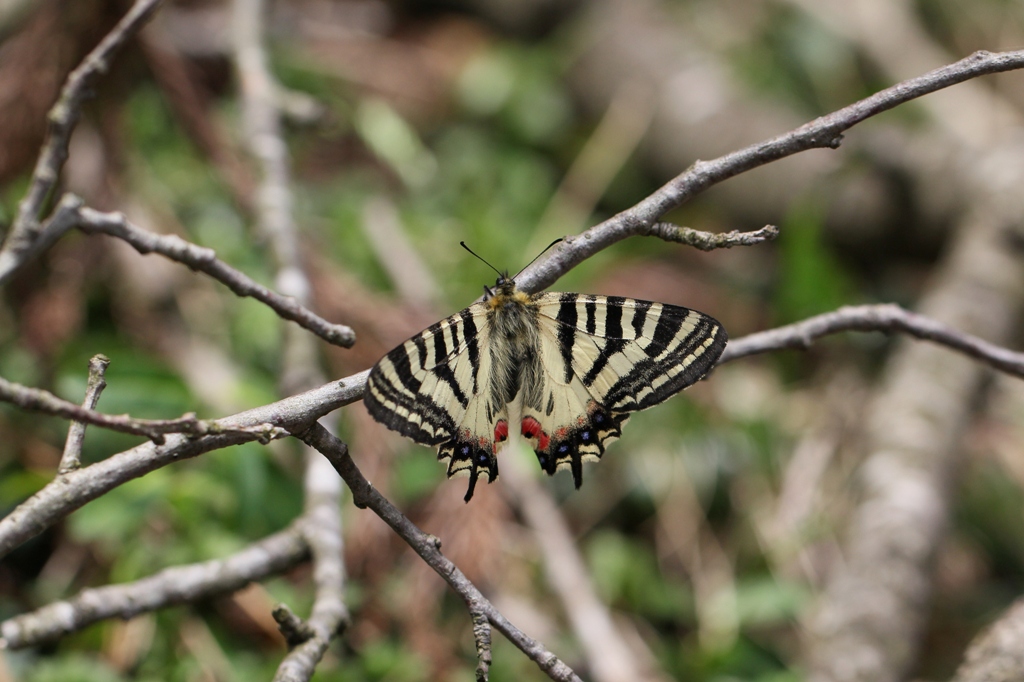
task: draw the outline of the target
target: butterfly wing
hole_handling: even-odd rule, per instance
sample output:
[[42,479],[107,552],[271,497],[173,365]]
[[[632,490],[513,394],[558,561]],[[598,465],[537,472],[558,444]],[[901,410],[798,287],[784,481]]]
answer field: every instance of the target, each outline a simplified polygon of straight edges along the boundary
[[526,406],[523,411],[522,434],[532,440],[542,468],[551,475],[559,468],[570,468],[577,488],[582,482],[582,462],[600,458],[607,444],[619,437],[630,413],[656,405],[702,378],[714,365],[727,343],[727,333],[717,321],[703,313],[676,306],[625,298],[563,293],[546,293],[535,298],[546,378],[541,406]]
[[485,392],[491,364],[486,305],[476,304],[431,326],[392,350],[373,367],[367,382],[364,403],[375,420],[419,443],[437,447],[439,460],[448,463],[447,475],[468,474],[470,481],[466,501],[471,498],[480,474],[492,482],[498,475],[495,451],[496,426],[508,418],[503,409],[496,412],[480,395]]

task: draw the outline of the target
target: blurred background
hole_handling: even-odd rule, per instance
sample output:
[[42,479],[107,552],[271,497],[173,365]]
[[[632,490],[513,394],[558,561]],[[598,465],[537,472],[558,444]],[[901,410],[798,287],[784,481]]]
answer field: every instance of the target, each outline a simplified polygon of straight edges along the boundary
[[[729,153],[979,49],[1009,49],[1024,44],[1024,5],[1006,0],[437,0],[280,0],[270,5],[268,47],[286,118],[296,212],[320,315],[353,326],[360,340],[352,350],[323,347],[332,378],[363,370],[412,333],[472,302],[495,275],[457,246],[463,239],[498,268],[516,272],[554,238],[579,231],[634,204],[695,161]],[[882,390],[894,342],[878,333],[830,338],[806,352],[787,351],[731,363],[681,396],[637,417],[575,492],[566,472],[541,482],[558,500],[598,594],[650,679],[798,681],[808,615],[841,557],[844,523],[855,506],[870,403]],[[709,253],[640,237],[617,244],[578,266],[552,288],[661,301],[699,309],[721,320],[733,338],[854,303],[895,302],[911,307],[944,284],[962,227],[1000,197],[1019,194],[1019,159],[1024,79],[1010,74],[967,83],[869,120],[848,133],[840,150],[807,152],[723,183],[667,217],[675,223],[713,232],[780,225],[776,243]],[[112,358],[99,410],[142,417],[219,416],[276,400],[282,328],[270,310],[182,267],[109,238],[67,235],[0,293],[0,376],[80,402],[92,354]],[[72,140],[63,185],[100,210],[119,210],[151,231],[181,235],[270,286],[274,268],[253,225],[256,167],[243,151],[229,1],[170,0],[101,82]],[[0,619],[104,583],[135,580],[168,566],[224,556],[290,523],[302,510],[301,465],[293,442],[225,449],[151,473],[83,507],[0,562]],[[948,679],[971,639],[1024,590],[1024,388],[1020,381],[986,374],[979,390],[951,398],[961,407],[948,526],[934,552],[933,592],[912,677]],[[341,433],[366,476],[424,530],[443,539],[445,552],[511,620],[585,675],[589,664],[545,578],[542,552],[502,480],[463,504],[464,482],[447,483],[432,453],[376,426],[359,403],[343,409]],[[46,648],[1,654],[0,680],[268,680],[286,650],[269,611],[279,600],[306,614],[312,597],[308,565],[235,595],[89,628]],[[460,601],[374,515],[344,506],[350,627],[320,666],[317,680],[472,680],[475,663],[470,622]],[[0,9],[0,231],[11,222],[45,133],[46,115],[66,75],[128,8],[122,0],[5,0]],[[7,512],[54,477],[68,424],[0,404],[0,511]],[[537,667],[496,634],[492,680],[544,679]],[[139,441],[91,427],[85,440],[85,462],[98,461]]]

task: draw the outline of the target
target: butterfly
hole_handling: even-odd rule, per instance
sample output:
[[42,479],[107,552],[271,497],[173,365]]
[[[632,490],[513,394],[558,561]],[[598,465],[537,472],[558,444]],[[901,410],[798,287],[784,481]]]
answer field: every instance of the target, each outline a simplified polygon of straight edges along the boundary
[[438,459],[447,463],[447,476],[469,475],[469,487],[464,499],[469,502],[481,475],[492,483],[498,476],[497,452],[516,433],[532,445],[542,469],[551,476],[559,469],[570,469],[577,489],[582,483],[582,462],[599,460],[608,444],[618,438],[631,413],[654,406],[704,377],[717,361],[728,340],[722,325],[708,315],[682,307],[621,297],[565,293],[525,293],[507,273],[500,273],[494,288],[486,287],[483,300],[429,327],[390,351],[371,369],[363,401],[374,419],[418,443],[437,447]]

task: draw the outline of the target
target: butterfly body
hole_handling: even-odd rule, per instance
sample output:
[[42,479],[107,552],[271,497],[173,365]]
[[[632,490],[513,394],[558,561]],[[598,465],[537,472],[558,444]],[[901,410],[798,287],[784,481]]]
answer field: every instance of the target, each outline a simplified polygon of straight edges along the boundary
[[543,471],[571,470],[577,488],[582,483],[582,462],[600,459],[607,444],[619,437],[630,413],[655,405],[703,377],[713,366],[728,340],[724,328],[709,316],[685,308],[625,298],[554,292],[530,294],[517,288],[513,279],[503,274],[493,288],[485,287],[485,299],[431,326],[388,353],[371,371],[364,400],[372,417],[419,443],[438,447],[438,459],[448,464],[448,475],[469,474],[468,502],[481,475],[492,481],[498,476],[497,453],[507,439],[520,437],[531,442]]

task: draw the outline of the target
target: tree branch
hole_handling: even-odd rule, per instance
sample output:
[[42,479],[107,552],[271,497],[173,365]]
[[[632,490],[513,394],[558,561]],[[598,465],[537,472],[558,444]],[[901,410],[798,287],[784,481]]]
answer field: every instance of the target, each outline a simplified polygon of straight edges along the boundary
[[317,423],[296,435],[327,458],[351,490],[354,502],[358,508],[369,508],[390,526],[463,600],[472,613],[476,611],[485,615],[488,621],[554,680],[579,682],[579,678],[568,666],[536,641],[527,636],[506,619],[480,592],[451,561],[441,553],[439,539],[425,533],[412,523],[365,479],[351,458],[346,445]]
[[166,465],[218,449],[258,439],[255,428],[265,424],[293,431],[304,428],[322,416],[342,406],[361,399],[368,371],[285,399],[215,421],[225,429],[224,433],[193,438],[177,434],[169,436],[163,445],[145,443],[86,467],[59,476],[0,520],[0,557],[45,530],[76,509],[120,485]]
[[[64,449],[58,469],[58,474],[62,474],[79,468],[86,427],[86,423],[79,421],[73,421],[69,428]],[[86,394],[81,408],[92,411],[98,402],[100,395],[106,386],[104,375],[110,362],[108,358],[99,354],[90,359]]]
[[807,348],[816,340],[824,336],[845,331],[878,331],[886,333],[902,332],[923,340],[931,341],[967,355],[996,369],[1024,379],[1024,353],[1015,352],[958,330],[929,317],[906,310],[894,304],[878,305],[848,306],[789,325],[771,330],[756,333],[730,341],[719,360],[719,364],[750,355],[788,348]]
[[44,204],[55,186],[68,155],[68,142],[80,116],[82,104],[89,95],[98,77],[108,71],[114,56],[129,38],[133,36],[151,16],[162,0],[138,0],[116,26],[89,54],[69,76],[58,100],[49,112],[49,134],[38,158],[28,191],[20,203],[17,216],[6,241],[0,249],[0,284],[6,282],[16,269],[30,257],[47,247],[50,242],[40,238],[40,219]]
[[866,119],[909,101],[979,76],[1024,68],[1024,50],[997,53],[979,51],[964,59],[892,86],[860,101],[809,122],[791,131],[709,161],[698,161],[641,202],[576,236],[567,237],[558,247],[517,277],[517,285],[531,293],[546,288],[579,263],[615,243],[630,236],[649,233],[652,227],[666,212],[683,204],[710,187],[739,174],[806,150],[818,148],[839,148],[843,132]]
[[252,298],[268,306],[282,318],[296,323],[330,343],[344,347],[351,347],[355,341],[355,335],[352,329],[346,325],[331,323],[318,316],[294,297],[279,294],[261,285],[246,275],[218,259],[213,250],[192,244],[175,235],[157,235],[133,225],[120,213],[103,213],[83,206],[79,211],[81,221],[77,227],[88,234],[102,233],[119,238],[129,243],[141,254],[154,252],[187,265],[190,269],[204,273],[219,281],[239,296]]
[[185,265],[194,271],[201,272],[217,280],[241,297],[251,297],[273,309],[281,318],[293,321],[331,344],[350,348],[355,342],[355,334],[349,326],[329,322],[314,313],[293,296],[278,294],[217,258],[213,250],[192,244],[176,235],[158,235],[132,224],[122,213],[103,213],[85,206],[80,198],[67,193],[59,203],[57,208],[40,232],[39,241],[49,245],[70,229],[77,228],[87,234],[103,234],[126,241],[142,255],[156,253]]
[[83,424],[89,424],[128,434],[144,436],[157,445],[162,445],[167,434],[181,433],[193,437],[215,434],[229,435],[236,431],[265,443],[283,436],[285,432],[268,424],[261,424],[237,428],[224,426],[217,420],[199,420],[193,412],[173,420],[154,420],[134,418],[128,415],[109,415],[71,403],[43,390],[23,386],[0,378],[0,400],[12,403],[26,409],[68,418]]
[[285,571],[297,565],[309,557],[310,550],[303,534],[300,520],[288,528],[265,538],[226,558],[169,568],[137,581],[85,590],[73,598],[49,604],[35,611],[14,617],[0,623],[0,648],[19,648],[41,644],[82,629],[100,620],[115,617],[126,619],[172,605],[190,602],[236,591],[250,583]]

